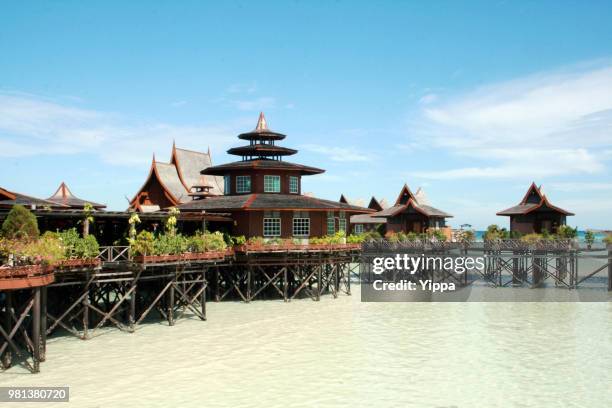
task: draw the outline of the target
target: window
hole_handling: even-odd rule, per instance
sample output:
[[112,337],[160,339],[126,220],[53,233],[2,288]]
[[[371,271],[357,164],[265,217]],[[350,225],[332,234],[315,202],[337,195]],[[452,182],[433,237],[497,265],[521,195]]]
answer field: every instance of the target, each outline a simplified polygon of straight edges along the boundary
[[301,217],[297,215],[294,215],[293,222],[293,236],[297,236],[306,237],[310,235],[310,218],[306,217]]
[[363,224],[355,224],[354,229],[355,234],[360,234],[364,232]]
[[231,176],[227,175],[225,175],[224,178],[224,194],[227,195],[231,194]]
[[327,216],[327,235],[331,235],[335,234],[335,220],[333,211],[328,211]]
[[236,179],[236,193],[247,193],[251,191],[251,180],[250,176],[237,176]]
[[263,233],[264,237],[276,237],[281,235],[281,218],[263,218]]
[[339,221],[339,231],[343,231],[346,232],[346,218],[340,218]]
[[299,192],[298,181],[298,177],[292,176],[290,176],[289,181],[289,192],[292,194],[296,194]]
[[276,193],[280,192],[280,176],[270,175],[265,175],[264,178],[264,192],[267,192]]

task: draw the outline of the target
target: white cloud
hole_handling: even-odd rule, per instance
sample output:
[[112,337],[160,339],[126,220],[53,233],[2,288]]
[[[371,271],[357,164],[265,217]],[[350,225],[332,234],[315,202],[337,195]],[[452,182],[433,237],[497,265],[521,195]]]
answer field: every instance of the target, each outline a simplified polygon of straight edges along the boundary
[[606,182],[554,182],[552,183],[548,183],[546,187],[556,191],[569,192],[599,191],[612,191],[612,183]]
[[257,85],[254,81],[250,83],[235,83],[230,85],[226,90],[229,93],[244,93],[249,94],[253,93],[257,91]]
[[162,123],[137,123],[119,115],[92,110],[72,107],[33,96],[12,94],[0,94],[0,157],[17,157],[41,155],[89,153],[96,154],[108,163],[123,165],[138,165],[150,161],[152,152],[158,153],[160,159],[166,160],[173,140],[181,147],[205,151],[209,146],[215,150],[225,148],[234,141],[236,130],[223,126],[179,126]]
[[372,159],[370,156],[359,152],[355,149],[350,147],[333,147],[314,144],[301,145],[302,149],[315,153],[324,155],[333,161],[342,162],[356,162],[371,161]]
[[429,94],[426,94],[419,99],[419,103],[423,105],[427,105],[432,103],[438,100],[438,96],[437,95],[432,93],[427,93]]
[[423,177],[442,178],[514,178],[526,176],[533,178],[567,174],[584,173],[590,174],[605,171],[603,161],[609,158],[606,154],[612,146],[612,66],[539,74],[502,83],[485,86],[450,100],[433,102],[423,109],[420,119],[416,121],[414,130],[418,135],[414,142],[469,158],[471,166],[421,173]]
[[250,99],[234,100],[230,100],[229,103],[236,108],[243,111],[262,111],[268,109],[274,108],[276,105],[276,98],[272,97],[260,97],[258,98]]

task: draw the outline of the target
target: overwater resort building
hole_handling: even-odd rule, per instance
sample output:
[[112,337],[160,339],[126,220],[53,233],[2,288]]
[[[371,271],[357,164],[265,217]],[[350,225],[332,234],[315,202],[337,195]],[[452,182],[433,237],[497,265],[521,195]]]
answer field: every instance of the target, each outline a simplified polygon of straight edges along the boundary
[[[229,213],[233,221],[232,233],[236,235],[290,238],[304,239],[343,231],[350,233],[349,219],[353,215],[375,211],[346,203],[341,203],[308,196],[302,193],[302,177],[324,173],[323,169],[284,161],[284,157],[296,154],[296,150],[277,145],[286,135],[269,130],[263,112],[259,117],[256,128],[250,132],[240,134],[237,138],[247,141],[246,145],[229,149],[227,153],[238,156],[242,160],[220,165],[202,167],[201,172],[208,180],[219,176],[223,181],[223,195],[202,194],[178,206],[182,213],[212,212]],[[201,192],[206,193],[209,185],[203,184]]]
[[[382,232],[387,233],[409,232],[418,233],[424,233],[432,229],[439,229],[444,231],[450,236],[450,230],[446,225],[446,219],[453,216],[430,205],[424,191],[420,187],[414,195],[406,184],[404,185],[393,206],[386,208],[365,216],[355,216],[351,218],[351,223],[356,231],[360,231],[372,229],[372,225],[382,225]],[[375,199],[369,203],[371,207],[383,207]]]
[[497,213],[498,216],[506,216],[510,217],[510,231],[515,231],[522,234],[537,233],[541,233],[545,230],[549,232],[555,232],[558,227],[566,224],[566,217],[575,215],[571,212],[551,204],[547,197],[543,192],[542,187],[532,183],[523,198],[519,204],[504,210]]
[[[385,209],[384,202],[380,202],[373,196],[368,204],[368,208],[374,210],[374,213],[353,215],[350,220],[353,231],[358,234],[365,232],[376,231],[381,232],[380,230],[386,223],[386,218],[377,216],[377,213]],[[340,202],[347,199],[342,195],[340,199]]]
[[145,182],[130,202],[129,208],[138,212],[153,212],[173,207],[191,201],[194,196],[199,196],[203,194],[214,195],[224,195],[223,178],[216,176],[204,176],[201,171],[213,165],[209,149],[206,153],[177,148],[174,143],[169,163],[157,161],[154,156]]

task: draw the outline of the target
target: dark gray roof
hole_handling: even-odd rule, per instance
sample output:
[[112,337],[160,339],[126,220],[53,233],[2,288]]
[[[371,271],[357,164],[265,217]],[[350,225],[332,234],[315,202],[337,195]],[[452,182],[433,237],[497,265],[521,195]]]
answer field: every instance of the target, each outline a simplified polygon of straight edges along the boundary
[[324,210],[343,210],[357,212],[370,212],[371,210],[365,208],[337,202],[302,195],[282,194],[249,194],[245,195],[216,196],[181,204],[179,208],[186,211],[193,210],[214,210],[218,211],[242,209],[259,210],[271,209]]
[[0,207],[8,208],[14,205],[22,205],[28,207],[36,206],[37,207],[41,207],[64,208],[68,208],[68,206],[63,204],[43,199],[37,198],[22,194],[10,191],[0,188],[0,190],[5,192],[7,196],[11,196],[15,198],[9,199],[0,200]]
[[386,224],[388,220],[384,217],[376,217],[372,215],[374,214],[358,214],[350,217],[350,223],[353,224]]
[[435,208],[428,205],[420,205],[414,202],[414,200],[410,200],[408,204],[404,205],[395,205],[391,207],[385,209],[379,212],[372,214],[372,216],[379,217],[390,217],[407,210],[411,203],[416,210],[421,212],[430,217],[438,217],[449,218],[454,216],[441,210]]
[[252,160],[239,161],[210,167],[202,171],[202,174],[219,175],[223,175],[229,170],[256,169],[292,170],[298,171],[304,174],[315,174],[324,173],[323,169],[283,161],[266,159],[258,159]]
[[161,182],[177,201],[184,202],[191,200],[185,188],[180,179],[175,165],[166,163],[156,162],[155,166]]
[[59,204],[67,206],[71,208],[84,208],[86,204],[90,204],[92,206],[97,209],[101,209],[106,207],[106,205],[97,203],[92,201],[80,199],[73,194],[68,187],[63,181],[54,194],[46,200]]
[[222,195],[224,186],[222,177],[214,176],[203,176],[200,171],[212,166],[212,161],[209,153],[198,152],[179,148],[175,148],[176,160],[178,163],[178,170],[183,180],[189,189],[197,185],[212,185],[211,193],[214,194]]
[[519,215],[524,214],[530,210],[538,206],[538,204],[520,204],[504,210],[497,213],[497,215]]

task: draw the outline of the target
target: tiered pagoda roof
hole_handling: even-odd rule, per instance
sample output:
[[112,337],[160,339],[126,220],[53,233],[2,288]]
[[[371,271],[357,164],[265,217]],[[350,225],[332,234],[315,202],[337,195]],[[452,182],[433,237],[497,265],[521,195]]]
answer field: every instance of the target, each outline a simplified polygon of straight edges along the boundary
[[295,170],[304,175],[319,174],[325,171],[321,169],[283,161],[282,157],[296,154],[297,150],[275,145],[276,141],[283,140],[286,136],[280,133],[274,132],[268,128],[264,114],[260,113],[256,128],[250,132],[240,134],[238,138],[244,140],[248,140],[250,144],[230,149],[226,153],[234,155],[241,156],[241,161],[205,168],[201,173],[207,175],[225,175],[228,171],[261,169],[270,170]]
[[[201,173],[205,175],[226,176],[231,173],[242,175],[255,173],[259,170],[281,171],[293,175],[307,175],[323,173],[323,169],[282,161],[283,156],[296,154],[298,151],[275,145],[276,141],[283,140],[286,136],[268,129],[265,117],[262,112],[259,116],[256,128],[250,132],[240,134],[238,138],[242,140],[248,140],[251,144],[227,150],[229,154],[241,156],[243,160],[226,164],[204,168]],[[296,210],[323,211],[344,210],[367,213],[373,210],[349,204],[320,199],[298,193],[288,194],[281,192],[256,192],[228,194],[223,196],[211,196],[181,204],[179,209],[189,211],[204,210],[208,211],[241,210]]]

